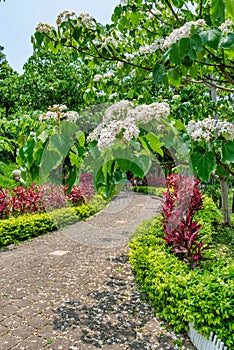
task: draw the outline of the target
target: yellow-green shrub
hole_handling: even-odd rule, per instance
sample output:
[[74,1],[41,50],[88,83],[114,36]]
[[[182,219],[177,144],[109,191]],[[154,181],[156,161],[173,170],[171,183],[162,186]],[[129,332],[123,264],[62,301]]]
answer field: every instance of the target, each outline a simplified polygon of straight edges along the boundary
[[[158,218],[146,222],[138,228],[136,233],[130,243],[130,261],[137,280],[141,285],[143,291],[150,299],[155,307],[157,313],[161,315],[173,328],[177,332],[187,331],[188,327],[188,322],[194,322],[197,330],[207,337],[212,330],[230,349],[234,347],[234,341],[233,337],[234,327],[234,261],[230,258],[229,254],[223,255],[223,251],[218,254],[216,245],[209,253],[213,260],[202,262],[201,266],[194,270],[190,269],[188,265],[170,253],[170,249],[162,239],[163,232],[161,220]],[[210,207],[211,211],[207,217],[203,211],[200,221],[206,217],[207,221],[208,234],[212,234],[215,230],[211,223],[217,221],[217,212],[208,201],[204,206],[204,212]],[[232,231],[233,239],[234,231]]]
[[76,207],[68,208],[57,209],[52,212],[40,214],[29,214],[21,216],[0,221],[0,247],[6,246],[12,244],[38,236],[55,230],[74,223],[80,220],[83,220],[93,215],[104,207],[106,202],[99,196],[95,196],[88,204],[82,204]]

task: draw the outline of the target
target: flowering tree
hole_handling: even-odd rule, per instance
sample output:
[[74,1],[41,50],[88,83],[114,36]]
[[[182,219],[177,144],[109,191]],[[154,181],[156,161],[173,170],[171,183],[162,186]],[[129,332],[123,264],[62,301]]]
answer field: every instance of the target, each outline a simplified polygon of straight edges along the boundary
[[[158,87],[164,84],[165,88],[171,85],[177,87],[184,83],[203,84],[212,89],[218,89],[219,94],[226,93],[228,99],[234,91],[233,64],[233,57],[234,37],[233,28],[234,8],[232,0],[193,1],[192,7],[186,1],[166,0],[157,3],[153,0],[125,0],[115,8],[110,25],[103,26],[88,14],[82,14],[78,16],[73,12],[65,11],[57,17],[57,28],[41,23],[37,27],[34,39],[34,47],[43,47],[54,52],[66,47],[72,49],[79,59],[85,60],[89,66],[93,66],[94,62],[105,62],[107,69],[104,79],[110,79],[114,81],[116,76],[120,78],[123,71],[130,76],[134,74],[147,84],[141,85],[144,104],[144,92],[148,93],[149,89],[144,89],[150,80]],[[201,139],[196,141],[196,147],[193,139],[191,139],[191,161],[194,169],[202,179],[207,179],[211,172],[217,171],[221,181],[227,176],[227,172],[232,175],[233,163],[232,157],[234,145],[233,136],[229,135],[230,140],[225,139],[223,133],[204,146]],[[95,72],[93,83],[98,85],[101,81],[101,74]],[[127,98],[135,99],[135,89],[131,88]],[[168,137],[165,144],[167,149],[172,147]],[[186,131],[180,126],[182,133]],[[210,144],[215,141],[214,147]]]
[[78,177],[80,162],[79,157],[84,153],[83,148],[85,141],[85,135],[76,127],[76,122],[79,117],[78,113],[74,111],[67,111],[67,107],[64,105],[52,105],[47,112],[40,115],[39,119],[41,123],[40,127],[35,132],[31,132],[29,136],[24,140],[22,140],[22,144],[18,151],[18,163],[25,169],[26,173],[31,175],[32,179],[45,183],[51,181],[61,183],[62,167],[64,160],[68,162],[66,177],[65,182],[68,186],[69,191]]

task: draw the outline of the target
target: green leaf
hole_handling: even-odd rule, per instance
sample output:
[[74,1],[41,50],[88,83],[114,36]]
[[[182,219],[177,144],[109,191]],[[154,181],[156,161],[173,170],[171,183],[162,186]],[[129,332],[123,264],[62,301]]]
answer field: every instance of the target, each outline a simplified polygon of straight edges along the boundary
[[131,169],[132,162],[130,160],[121,158],[117,158],[116,160],[122,172],[126,172]]
[[49,149],[45,150],[43,154],[41,163],[40,168],[40,177],[43,183],[44,183],[49,176],[52,170],[57,169],[58,166],[62,164],[63,158],[56,150],[47,150]]
[[45,35],[44,33],[36,32],[34,35],[38,44],[39,44],[40,47],[44,39]]
[[[181,63],[181,57],[179,48],[178,43],[172,45],[169,51],[169,54],[170,60],[172,63],[179,64]],[[183,58],[183,55],[182,56]]]
[[42,141],[43,143],[46,142],[47,138],[48,140],[49,132],[46,130],[44,130],[38,137],[38,139]]
[[78,168],[80,165],[80,161],[78,155],[78,154],[73,151],[70,151],[69,153],[69,157],[71,165],[74,166],[74,165]]
[[200,36],[197,34],[193,34],[195,35],[192,35],[190,39],[191,41],[191,46],[197,50],[195,51],[200,51],[202,48],[202,42]]
[[222,143],[222,161],[224,162],[228,161],[230,162],[234,162],[234,140],[232,141],[227,141]]
[[80,145],[80,146],[84,147],[85,143],[85,135],[82,131],[78,131],[76,134],[76,137]]
[[227,16],[231,16],[234,22],[234,4],[233,0],[224,0],[226,5],[226,8]]
[[212,0],[211,10],[210,11],[211,17],[215,23],[216,19],[217,20],[220,22],[223,22],[225,18],[225,5],[224,0]]
[[63,157],[65,157],[66,156],[74,141],[69,137],[65,135],[59,134],[55,134],[51,136],[51,137],[48,144],[48,151],[55,150]]
[[145,174],[144,175],[144,170],[136,163],[132,162],[131,167],[130,169],[133,174],[138,177],[143,178]]
[[216,29],[209,29],[211,30],[203,31],[200,34],[201,39],[203,44],[208,46],[216,50],[218,47],[220,42],[221,36],[222,35],[220,31]]
[[78,130],[78,126],[73,122],[65,120],[63,120],[60,125],[61,134],[65,136],[72,137],[74,134],[75,136],[76,131]]
[[182,59],[187,55],[190,50],[190,39],[188,38],[182,38],[179,43],[179,47],[180,55],[181,59]]
[[151,132],[147,134],[146,139],[149,141],[151,149],[155,152],[159,153],[162,157],[163,155],[163,151],[161,147],[163,145],[160,141],[159,138],[153,133]]
[[161,84],[162,83],[162,79],[164,72],[164,68],[163,64],[158,63],[154,66],[153,71],[153,76],[154,82],[157,86],[157,84]]
[[66,179],[66,185],[68,185],[68,188],[66,192],[69,193],[70,193],[71,190],[77,179],[78,175],[78,171],[76,167],[73,167],[68,175],[68,177]]
[[220,177],[230,176],[229,175],[229,173],[222,167],[218,165],[216,170],[216,174]]
[[82,28],[80,27],[75,27],[73,32],[72,37],[76,40],[74,41],[79,42],[82,31]]
[[23,148],[24,157],[25,157],[27,162],[29,166],[29,167],[33,164],[34,160],[33,154],[35,145],[35,142],[33,138],[32,138],[28,140],[27,141]]
[[227,33],[229,34],[225,37],[223,39],[220,44],[220,47],[224,49],[229,49],[227,50],[234,48],[234,33]]
[[208,180],[211,173],[215,170],[216,162],[214,154],[211,152],[205,152],[205,149],[203,153],[197,152],[192,153],[191,156],[191,161],[193,169],[194,172],[197,173],[198,177],[204,181]]
[[172,68],[168,70],[168,75],[169,83],[170,81],[173,85],[178,87],[180,85],[181,81],[181,72],[179,68],[177,66],[176,68]]

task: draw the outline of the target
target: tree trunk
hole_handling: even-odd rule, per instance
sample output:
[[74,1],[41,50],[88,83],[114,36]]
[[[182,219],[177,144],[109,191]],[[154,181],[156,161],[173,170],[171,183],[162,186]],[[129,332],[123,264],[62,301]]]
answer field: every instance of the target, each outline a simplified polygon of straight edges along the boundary
[[219,177],[221,190],[221,197],[223,216],[224,224],[231,226],[232,226],[232,224],[230,212],[228,204],[228,185],[226,177]]
[[233,192],[232,203],[232,213],[234,213],[234,194]]

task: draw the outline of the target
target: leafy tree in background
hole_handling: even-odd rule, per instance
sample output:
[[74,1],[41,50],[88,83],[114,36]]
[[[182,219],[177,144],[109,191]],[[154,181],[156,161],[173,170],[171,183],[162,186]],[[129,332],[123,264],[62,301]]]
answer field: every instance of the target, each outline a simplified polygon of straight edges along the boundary
[[20,105],[32,109],[46,110],[49,105],[64,102],[72,109],[76,109],[83,104],[83,94],[89,79],[89,72],[85,68],[81,61],[74,61],[70,52],[64,50],[56,55],[48,52],[40,52],[36,51],[29,59],[23,68],[25,70],[20,78],[20,89],[22,92],[19,100]]
[[15,107],[18,97],[18,89],[17,85],[18,79],[18,73],[11,68],[7,62],[5,54],[3,53],[4,47],[0,46],[0,107],[4,108],[4,113],[6,117],[8,117],[11,109]]

